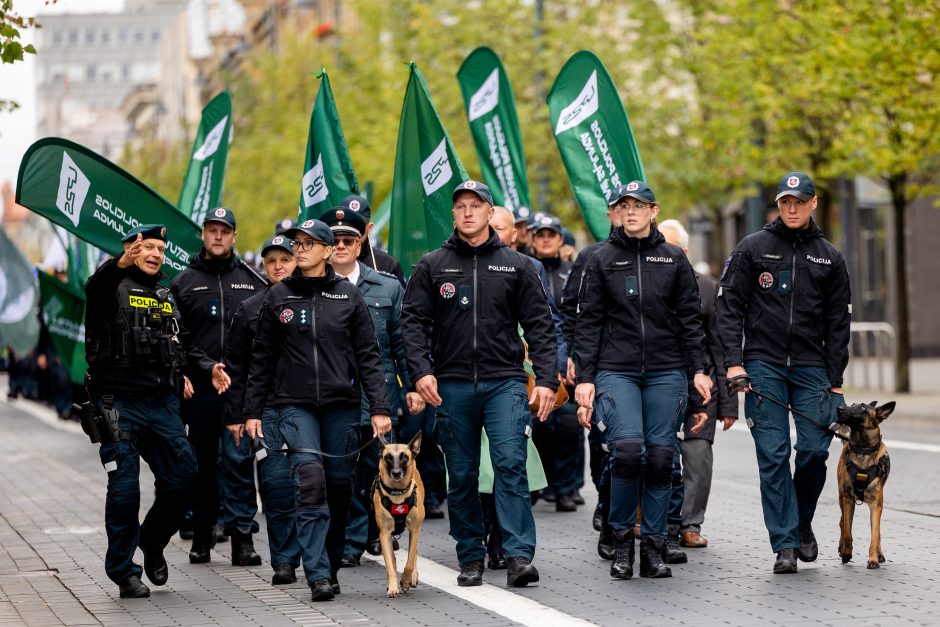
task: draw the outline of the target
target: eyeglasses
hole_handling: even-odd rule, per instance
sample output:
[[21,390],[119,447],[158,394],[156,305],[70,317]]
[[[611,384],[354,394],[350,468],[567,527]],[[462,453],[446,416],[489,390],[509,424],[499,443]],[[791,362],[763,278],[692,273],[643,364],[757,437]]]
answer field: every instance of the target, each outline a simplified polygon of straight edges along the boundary
[[621,212],[630,212],[639,213],[645,211],[651,207],[651,203],[638,202],[634,203],[627,201],[622,201],[614,205],[614,209]]
[[358,238],[352,237],[334,237],[336,247],[341,246],[349,248],[353,246],[359,241]]
[[299,249],[306,252],[312,250],[313,247],[318,244],[325,246],[327,245],[322,242],[311,239],[306,240],[294,240],[290,243],[293,249]]

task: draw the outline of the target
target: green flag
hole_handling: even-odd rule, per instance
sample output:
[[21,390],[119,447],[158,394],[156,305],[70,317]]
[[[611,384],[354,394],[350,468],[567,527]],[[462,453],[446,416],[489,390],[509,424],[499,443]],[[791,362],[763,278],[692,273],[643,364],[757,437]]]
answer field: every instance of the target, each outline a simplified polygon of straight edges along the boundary
[[517,117],[515,101],[508,78],[499,58],[494,51],[486,47],[480,47],[473,51],[462,64],[457,74],[466,107],[469,122],[484,181],[490,189],[495,202],[512,210],[530,205],[526,165],[521,134]]
[[299,220],[318,218],[325,210],[338,205],[345,197],[358,192],[358,184],[349,155],[326,70],[321,68],[319,75],[321,82],[311,115],[299,207]]
[[63,364],[68,371],[72,382],[76,384],[82,384],[87,367],[84,341],[85,329],[84,324],[85,300],[83,292],[43,272],[39,272],[40,299],[42,304],[43,317],[53,346]]
[[574,54],[566,63],[556,78],[547,98],[551,126],[574,192],[588,226],[595,239],[603,240],[608,237],[610,225],[606,217],[607,205],[606,196],[613,189],[632,180],[646,180],[639,153],[627,116],[616,89],[604,65],[594,53],[582,50]]
[[171,278],[187,267],[190,255],[198,252],[202,247],[201,230],[196,224],[165,199],[121,168],[85,147],[60,138],[43,138],[29,147],[20,164],[16,194],[16,202],[45,217],[89,243],[112,255],[119,253],[124,249],[120,241],[129,230],[141,224],[158,223],[166,226],[168,238],[163,271]]
[[36,309],[38,293],[33,269],[16,246],[8,237],[4,229],[0,226],[0,347],[9,345],[20,357],[35,348],[39,334],[39,322]]
[[391,198],[391,211],[389,241],[390,253],[399,260],[407,274],[418,260],[426,253],[439,247],[453,232],[452,201],[452,190],[468,177],[432,103],[425,80],[416,66],[412,61],[401,114]]
[[189,165],[185,175],[179,198],[178,207],[185,215],[190,216],[196,224],[202,224],[208,210],[221,206],[228,152],[233,132],[231,96],[226,92],[222,92],[213,98],[202,111],[202,117],[197,132]]

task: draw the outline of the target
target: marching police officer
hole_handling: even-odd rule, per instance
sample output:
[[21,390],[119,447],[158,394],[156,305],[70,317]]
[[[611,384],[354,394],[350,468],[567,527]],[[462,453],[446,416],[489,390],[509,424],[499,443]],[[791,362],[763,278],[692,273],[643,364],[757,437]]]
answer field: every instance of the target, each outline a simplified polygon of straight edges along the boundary
[[[224,399],[213,393],[202,380],[195,380],[195,396],[182,404],[183,418],[189,426],[189,438],[197,455],[198,473],[193,498],[193,542],[189,557],[192,564],[210,562],[210,550],[215,541],[214,528],[221,511],[221,523],[232,544],[232,563],[236,565],[260,565],[261,559],[254,549],[251,535],[260,529],[253,516],[257,513],[253,465],[249,442],[245,440],[236,447],[232,437],[223,428]],[[208,212],[202,228],[203,249],[191,258],[188,268],[174,278],[171,287],[183,320],[192,333],[194,343],[213,358],[221,360],[233,317],[242,301],[264,288],[266,282],[235,254],[236,224],[235,216],[229,209],[220,207]]]
[[[470,179],[460,184],[453,192],[455,232],[439,249],[424,256],[417,264],[405,293],[402,322],[409,369],[417,390],[424,400],[437,408],[437,439],[445,454],[449,480],[450,535],[456,540],[461,572],[457,580],[460,586],[481,585],[485,557],[484,526],[478,491],[481,427],[487,430],[495,476],[495,499],[508,565],[507,584],[522,587],[540,578],[531,562],[535,548],[535,522],[531,511],[526,470],[526,440],[531,430],[529,402],[539,402],[538,416],[544,422],[552,408],[558,383],[555,365],[556,345],[548,303],[533,265],[523,256],[503,244],[488,223],[494,212],[489,188]],[[537,377],[531,400],[526,398],[522,344],[517,329],[522,324]]]
[[[296,532],[295,507],[290,465],[285,454],[264,454],[258,461],[258,481],[267,527],[271,564],[274,571],[272,585],[285,585],[296,582],[295,570],[299,566],[301,551]],[[252,346],[262,305],[267,292],[267,288],[243,301],[234,316],[224,359],[233,384],[226,396],[225,424],[235,439],[235,446],[240,447],[245,427],[243,411]],[[270,285],[275,285],[292,273],[296,266],[290,239],[279,233],[267,241],[261,251],[265,274]],[[276,409],[265,407],[262,413],[263,432],[268,446],[278,450],[283,443]],[[288,220],[288,228],[294,223]]]
[[[797,419],[797,412],[824,426],[834,421],[836,408],[844,403],[842,392],[843,373],[847,364],[851,314],[849,278],[843,258],[816,225],[811,214],[818,204],[813,181],[806,173],[797,171],[784,175],[779,182],[775,201],[780,215],[760,231],[743,239],[728,258],[719,281],[718,328],[725,353],[728,379],[741,381],[740,389],[746,391],[745,408],[757,452],[764,520],[776,558],[773,569],[776,574],[797,572],[797,558],[806,562],[815,561],[819,551],[811,525],[816,505],[826,479],[826,463],[832,432],[803,418]],[[795,468],[791,477],[789,420],[786,406],[792,407],[797,434]],[[758,392],[783,405],[756,398]]]
[[396,277],[404,289],[405,279],[400,263],[392,256],[386,252],[375,248],[371,245],[370,236],[375,224],[371,220],[371,208],[367,199],[357,195],[350,195],[342,200],[340,204],[344,210],[359,214],[367,224],[361,239],[361,250],[358,260],[368,265],[375,270]]
[[[153,585],[165,585],[169,571],[162,551],[179,527],[196,469],[196,459],[186,437],[179,410],[179,392],[192,393],[188,379],[184,380],[184,370],[194,377],[199,366],[220,394],[230,383],[221,363],[216,363],[191,344],[170,291],[160,285],[167,238],[165,226],[152,224],[135,227],[123,239],[124,253],[104,263],[86,283],[86,354],[89,365],[87,383],[96,408],[111,422],[98,453],[108,475],[105,519],[108,542],[105,566],[109,578],[120,586],[120,597],[149,597],[150,589],[140,581],[141,567],[133,562],[134,551],[139,545],[144,554],[144,570]],[[155,500],[142,525],[138,523],[140,495],[139,475],[141,455],[146,460],[155,476]]]
[[327,262],[333,251],[334,237],[329,227],[321,221],[310,218],[285,234],[293,239],[297,270],[267,292],[255,336],[244,411],[247,432],[251,438],[263,437],[263,408],[273,405],[278,410],[281,434],[288,447],[293,473],[297,528],[306,579],[314,601],[331,600],[340,589],[336,577],[341,561],[358,441],[356,432],[361,410],[361,385],[368,399],[373,438],[391,429],[383,370],[370,313],[358,289],[350,281],[338,276]]

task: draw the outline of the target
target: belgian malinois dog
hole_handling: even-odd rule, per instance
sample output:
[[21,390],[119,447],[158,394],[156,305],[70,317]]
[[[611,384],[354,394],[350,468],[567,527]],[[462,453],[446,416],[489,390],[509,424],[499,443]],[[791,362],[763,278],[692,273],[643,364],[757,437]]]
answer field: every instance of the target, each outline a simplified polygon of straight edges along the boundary
[[[382,447],[378,474],[373,485],[372,503],[379,534],[379,538],[387,573],[387,597],[398,597],[418,585],[418,574],[416,566],[417,551],[421,525],[425,517],[424,500],[424,486],[416,465],[416,457],[420,451],[422,434],[420,430],[408,444],[388,444],[383,437],[379,436]],[[399,536],[406,528],[409,533],[408,557],[399,585],[395,554],[393,550],[392,535]]]
[[883,508],[884,487],[890,471],[890,459],[881,437],[880,424],[895,410],[895,402],[889,402],[877,408],[876,401],[866,405],[862,403],[840,407],[837,411],[837,422],[847,427],[850,432],[838,464],[837,473],[841,512],[839,554],[844,565],[852,559],[853,546],[852,527],[856,504],[864,501],[870,507],[871,535],[867,568],[876,570],[885,559],[881,546],[880,524]]

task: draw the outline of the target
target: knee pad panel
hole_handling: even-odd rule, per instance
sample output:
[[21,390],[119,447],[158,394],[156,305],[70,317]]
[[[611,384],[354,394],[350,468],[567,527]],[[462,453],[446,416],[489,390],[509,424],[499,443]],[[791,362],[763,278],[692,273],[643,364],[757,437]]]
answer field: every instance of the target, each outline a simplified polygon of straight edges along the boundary
[[658,487],[668,487],[672,484],[673,462],[675,450],[675,446],[647,445],[647,456],[646,479],[651,486]]
[[326,477],[323,465],[318,461],[306,461],[298,465],[295,470],[298,478],[300,496],[297,509],[313,510],[323,508],[326,504]]
[[640,477],[643,464],[642,457],[642,442],[637,440],[619,440],[611,443],[612,473],[616,477],[629,480],[636,479]]

